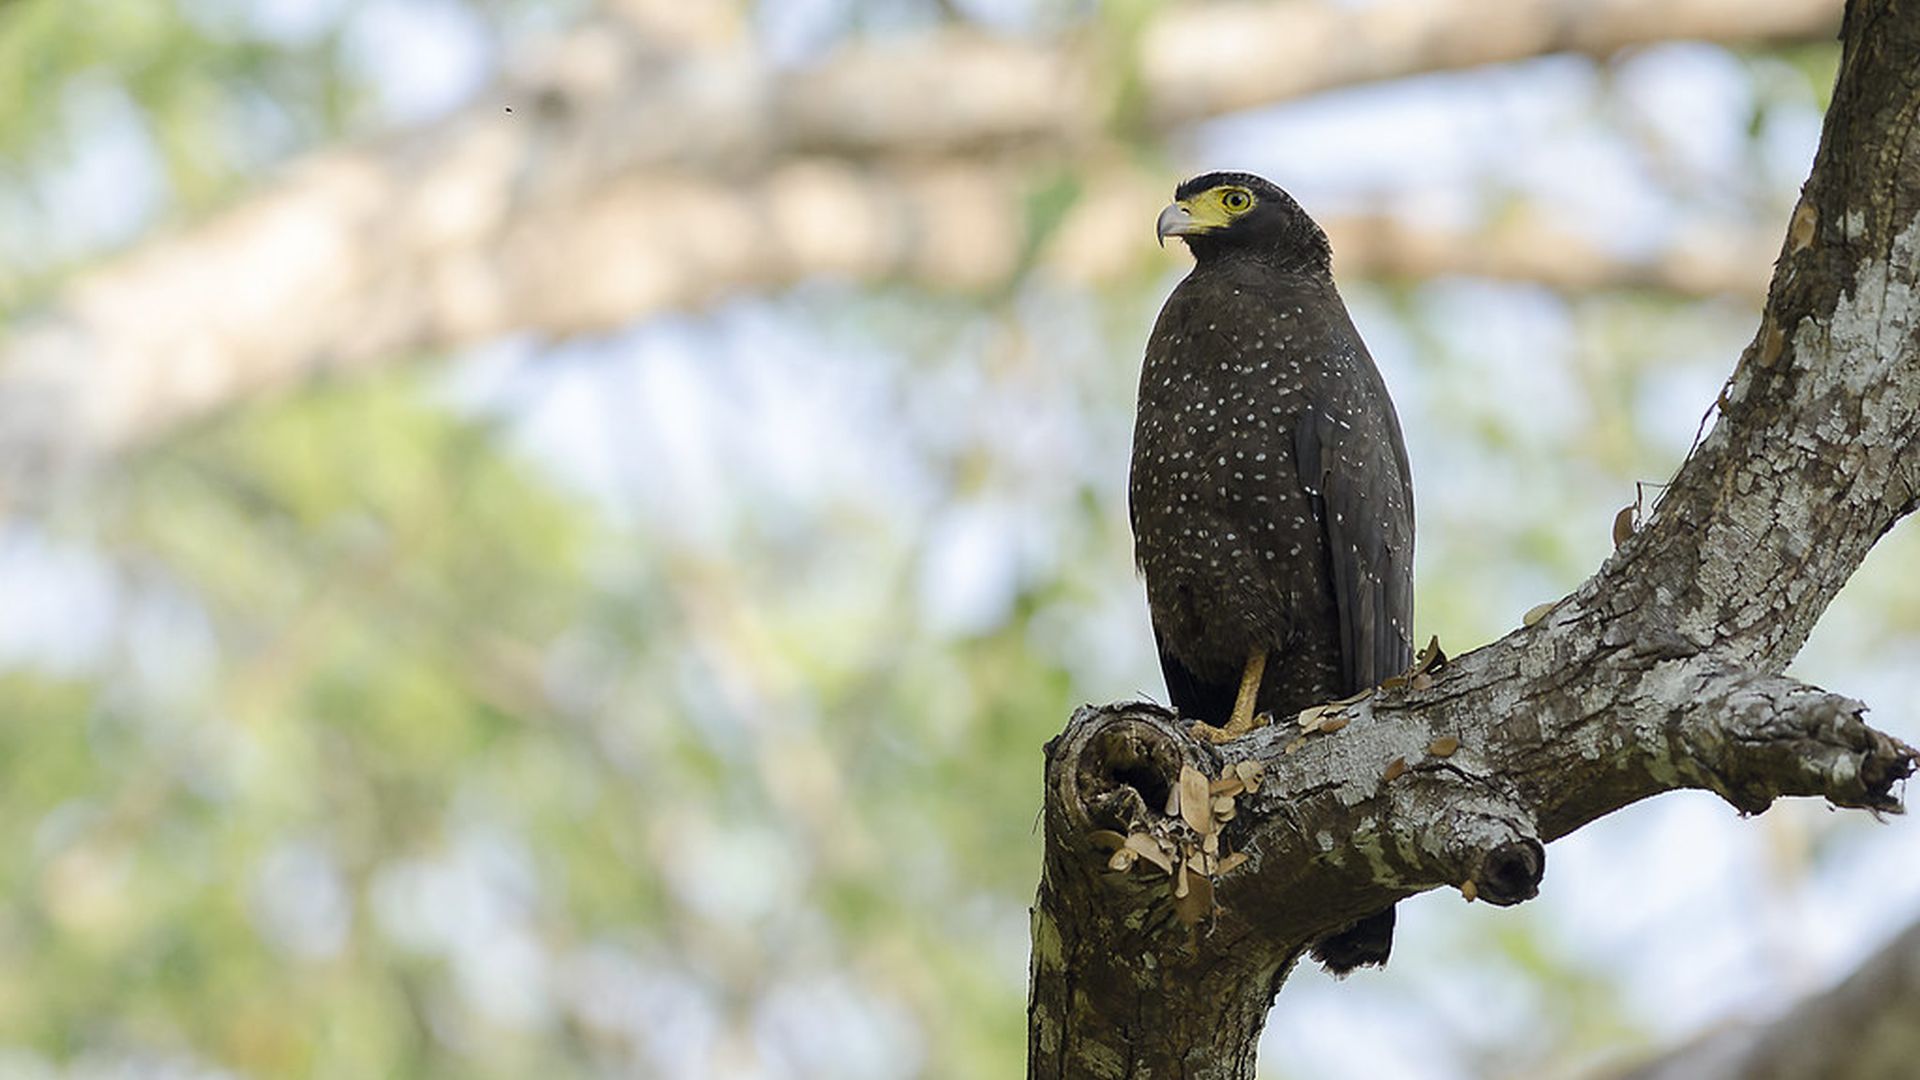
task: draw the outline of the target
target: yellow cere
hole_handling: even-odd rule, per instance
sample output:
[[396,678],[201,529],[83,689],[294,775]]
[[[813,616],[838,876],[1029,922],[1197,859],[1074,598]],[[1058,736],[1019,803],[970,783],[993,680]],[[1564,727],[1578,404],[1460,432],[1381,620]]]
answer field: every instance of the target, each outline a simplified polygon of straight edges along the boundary
[[1251,210],[1257,201],[1251,191],[1244,187],[1225,185],[1207,190],[1180,202],[1189,211],[1191,223],[1206,229],[1224,227],[1234,218]]

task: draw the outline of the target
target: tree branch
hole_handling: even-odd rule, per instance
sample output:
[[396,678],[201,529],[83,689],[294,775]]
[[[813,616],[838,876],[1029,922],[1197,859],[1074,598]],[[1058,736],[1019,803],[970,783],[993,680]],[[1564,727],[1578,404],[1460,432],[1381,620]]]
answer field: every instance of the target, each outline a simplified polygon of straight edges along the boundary
[[[1103,158],[1117,116],[1131,108],[1157,128],[1338,86],[1573,49],[1597,53],[1680,34],[1730,42],[1820,38],[1832,30],[1833,0],[1603,0],[1572,9],[1556,0],[1408,0],[1353,9],[1316,5],[1212,4],[1159,11],[1127,42],[994,40],[960,29],[846,51],[815,67],[786,73],[727,44],[726,17],[665,19],[648,0],[630,20],[598,23],[528,60],[518,77],[432,129],[311,157],[233,211],[80,277],[43,316],[15,325],[0,346],[0,507],[38,502],[61,476],[221,406],[328,370],[351,369],[527,330],[553,335],[608,330],[650,313],[825,274],[968,287],[998,282],[1021,266],[1033,229],[1026,209],[1037,177]],[[1625,264],[1563,237],[1535,244],[1390,231],[1362,225],[1342,272],[1570,273],[1569,286],[1618,283],[1744,291],[1752,278],[1678,255]],[[1116,273],[1140,264],[1137,173],[1115,165],[1122,178],[1084,196],[1043,257],[1077,278]],[[667,25],[672,49],[635,38],[633,25]],[[1115,55],[1138,57],[1137,79],[1115,75]],[[1165,197],[1161,176],[1141,202]],[[1222,62],[1249,49],[1260,63]]]
[[1749,814],[1785,795],[1821,795],[1835,805],[1896,812],[1894,785],[1914,770],[1916,751],[1864,724],[1864,705],[1779,675],[1876,539],[1914,507],[1920,484],[1920,62],[1920,15],[1904,0],[1857,1],[1849,9],[1842,72],[1813,173],[1789,230],[1760,330],[1729,382],[1716,429],[1688,460],[1653,515],[1589,580],[1526,627],[1461,658],[1339,707],[1314,709],[1219,749],[1190,738],[1167,712],[1145,704],[1081,710],[1048,750],[1045,869],[1034,912],[1030,1076],[1251,1078],[1256,1039],[1272,996],[1307,943],[1400,898],[1443,884],[1499,904],[1529,899],[1542,877],[1545,843],[1641,798],[1680,787],[1709,789]]

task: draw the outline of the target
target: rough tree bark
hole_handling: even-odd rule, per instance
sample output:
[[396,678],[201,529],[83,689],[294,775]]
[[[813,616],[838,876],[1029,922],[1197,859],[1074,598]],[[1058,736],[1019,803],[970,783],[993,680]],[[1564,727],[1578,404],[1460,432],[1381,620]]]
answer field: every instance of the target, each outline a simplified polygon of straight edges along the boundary
[[1819,152],[1782,246],[1762,323],[1721,395],[1719,422],[1682,468],[1643,528],[1627,536],[1594,576],[1528,626],[1440,667],[1329,712],[1310,711],[1218,749],[1190,738],[1164,709],[1141,703],[1082,709],[1047,749],[1044,870],[1032,921],[1029,1076],[1249,1078],[1268,1005],[1308,942],[1384,904],[1441,885],[1502,905],[1529,899],[1543,876],[1546,843],[1641,798],[1676,788],[1709,789],[1749,814],[1786,795],[1822,796],[1838,806],[1897,811],[1893,785],[1913,771],[1915,751],[1863,723],[1864,705],[1780,675],[1872,544],[1920,500],[1920,3],[1910,0],[1854,0],[1845,14],[1843,64]]
[[[1018,41],[952,29],[912,42],[853,49],[802,70],[783,70],[732,42],[694,4],[666,45],[613,23],[593,25],[521,62],[517,76],[432,128],[311,156],[230,211],[78,277],[40,317],[11,325],[0,342],[0,510],[42,502],[61,476],[209,412],[324,371],[359,368],[521,332],[557,335],[612,330],[653,312],[697,306],[733,292],[828,275],[966,287],[1000,282],[1030,258],[1027,206],[1038,180],[1074,164],[1098,178],[1037,257],[1080,277],[1133,267],[1146,247],[1137,207],[1165,197],[1165,176],[1148,176],[1110,142],[1123,97],[1153,130],[1334,87],[1566,51],[1598,54],[1675,36],[1734,42],[1805,40],[1831,32],[1837,0],[1505,0],[1400,0],[1357,8],[1248,2],[1168,7],[1124,40]],[[1676,235],[1671,251],[1625,260],[1536,224],[1477,238],[1366,219],[1329,223],[1343,243],[1343,270],[1533,276],[1575,288],[1619,284],[1745,293],[1758,262],[1700,256],[1729,250],[1724,238]]]

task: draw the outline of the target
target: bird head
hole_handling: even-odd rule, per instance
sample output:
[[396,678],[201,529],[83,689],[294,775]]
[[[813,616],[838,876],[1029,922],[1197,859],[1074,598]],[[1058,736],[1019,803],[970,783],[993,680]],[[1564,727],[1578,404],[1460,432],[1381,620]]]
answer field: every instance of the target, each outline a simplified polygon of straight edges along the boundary
[[1190,179],[1177,187],[1174,201],[1160,212],[1156,230],[1161,243],[1171,235],[1185,240],[1198,262],[1231,253],[1246,253],[1286,265],[1327,269],[1330,265],[1330,249],[1324,232],[1287,193],[1263,178],[1248,173],[1212,172]]

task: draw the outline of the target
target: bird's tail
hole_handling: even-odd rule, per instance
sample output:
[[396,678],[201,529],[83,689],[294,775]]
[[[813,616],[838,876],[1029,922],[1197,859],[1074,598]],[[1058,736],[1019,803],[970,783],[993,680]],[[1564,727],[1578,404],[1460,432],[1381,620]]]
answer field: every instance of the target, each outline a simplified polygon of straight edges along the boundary
[[1313,944],[1309,954],[1334,976],[1343,976],[1362,965],[1385,965],[1390,952],[1395,921],[1395,908],[1389,908],[1363,918]]

